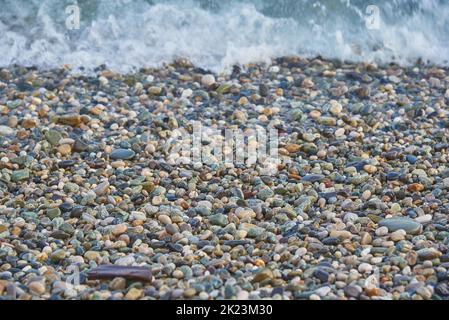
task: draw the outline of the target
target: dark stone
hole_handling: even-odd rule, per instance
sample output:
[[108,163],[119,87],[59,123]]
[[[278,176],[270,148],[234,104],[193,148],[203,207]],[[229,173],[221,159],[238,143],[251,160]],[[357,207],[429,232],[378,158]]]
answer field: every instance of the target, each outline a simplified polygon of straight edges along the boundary
[[112,159],[119,160],[127,160],[131,159],[135,156],[135,152],[133,150],[125,149],[116,149],[110,154],[110,158]]
[[397,180],[399,178],[400,174],[401,173],[395,172],[388,172],[386,176],[387,180]]
[[312,183],[322,181],[325,177],[324,175],[316,174],[309,174],[311,175],[307,175],[301,178],[301,181],[311,182]]
[[446,283],[440,283],[435,287],[435,291],[438,295],[445,296],[449,296],[449,285]]
[[58,163],[58,167],[61,168],[67,168],[72,166],[75,165],[76,162],[73,160],[63,160]]
[[327,283],[329,278],[329,273],[326,271],[320,268],[319,268],[315,270],[313,275],[317,278],[323,283]]
[[415,164],[417,161],[417,157],[413,155],[408,155],[407,154],[406,159],[410,164]]

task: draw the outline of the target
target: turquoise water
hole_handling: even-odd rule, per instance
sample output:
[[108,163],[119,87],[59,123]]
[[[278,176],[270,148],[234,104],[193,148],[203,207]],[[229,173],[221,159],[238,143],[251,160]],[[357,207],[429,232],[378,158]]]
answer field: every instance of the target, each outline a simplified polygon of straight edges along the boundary
[[[179,57],[187,57],[199,66],[219,72],[235,64],[256,61],[266,61],[275,56],[298,54],[309,56],[320,55],[326,58],[332,58],[383,63],[396,62],[404,65],[413,63],[419,58],[430,63],[446,64],[449,59],[449,2],[433,0],[356,1],[330,0],[311,1],[303,0],[232,0],[228,1],[208,0],[187,1],[183,0],[77,0],[1,0],[0,5],[0,67],[15,64],[52,68],[64,64],[91,69],[104,63],[114,70],[125,72],[145,66],[156,66]],[[75,3],[79,10],[79,24],[73,24],[73,11],[66,11],[67,7]],[[367,11],[368,5],[375,5],[378,11]]]

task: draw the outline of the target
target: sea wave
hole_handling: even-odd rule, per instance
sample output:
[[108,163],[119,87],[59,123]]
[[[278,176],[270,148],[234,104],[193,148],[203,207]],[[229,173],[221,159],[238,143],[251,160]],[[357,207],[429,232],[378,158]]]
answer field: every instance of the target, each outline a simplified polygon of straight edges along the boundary
[[[111,69],[122,72],[130,72],[139,68],[157,66],[180,57],[188,58],[198,66],[217,72],[228,70],[231,65],[262,61],[268,62],[270,58],[286,55],[322,56],[326,58],[383,63],[395,62],[403,65],[414,64],[418,58],[428,63],[447,65],[449,58],[449,5],[448,1],[430,0],[357,1],[343,0],[280,0],[276,1],[262,0],[198,1],[172,0],[159,1],[139,0],[62,0],[1,0],[0,7],[0,66],[5,67],[15,64],[46,69],[68,64],[75,69],[92,70],[100,65],[106,65]],[[79,25],[74,15],[73,4],[79,9]]]

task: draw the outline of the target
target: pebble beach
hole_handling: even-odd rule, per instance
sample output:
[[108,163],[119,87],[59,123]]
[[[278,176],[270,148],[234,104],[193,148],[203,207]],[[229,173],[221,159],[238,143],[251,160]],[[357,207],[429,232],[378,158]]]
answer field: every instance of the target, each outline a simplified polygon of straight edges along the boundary
[[[449,73],[446,67],[418,64],[408,67],[345,62],[293,56],[274,59],[269,64],[257,63],[234,67],[229,74],[213,74],[182,58],[164,66],[123,75],[101,67],[90,75],[76,75],[68,67],[46,71],[15,66],[0,70],[0,299],[79,299],[86,300],[193,299],[208,300],[223,299],[342,300],[355,299],[418,300],[449,298],[449,208],[448,129]],[[179,163],[169,152],[172,132],[194,120],[208,126],[245,129],[255,126],[277,129],[279,162],[276,174],[264,175],[259,166]]]

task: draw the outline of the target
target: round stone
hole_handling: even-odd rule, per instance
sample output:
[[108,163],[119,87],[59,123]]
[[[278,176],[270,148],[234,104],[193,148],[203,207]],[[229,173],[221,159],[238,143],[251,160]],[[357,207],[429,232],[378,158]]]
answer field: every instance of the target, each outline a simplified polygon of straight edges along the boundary
[[203,75],[201,79],[201,84],[206,87],[209,87],[215,83],[215,77],[211,74],[206,74],[208,75]]
[[398,218],[394,218],[384,219],[380,221],[379,222],[379,226],[383,226],[387,228],[389,232],[393,232],[402,229],[407,233],[410,234],[419,234],[422,230],[422,225],[418,222],[409,218],[400,217]]
[[126,149],[116,149],[110,154],[110,158],[116,160],[129,160],[135,157],[135,152],[132,150]]

